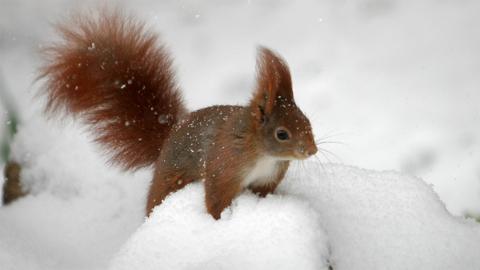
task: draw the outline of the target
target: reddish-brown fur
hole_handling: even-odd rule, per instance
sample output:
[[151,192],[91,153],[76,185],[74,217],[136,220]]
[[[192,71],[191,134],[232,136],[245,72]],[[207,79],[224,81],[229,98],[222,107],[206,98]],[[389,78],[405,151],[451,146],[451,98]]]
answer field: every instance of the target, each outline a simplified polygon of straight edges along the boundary
[[47,49],[48,57],[47,65],[42,69],[41,77],[47,78],[46,91],[48,98],[47,110],[50,114],[63,109],[75,115],[80,115],[94,128],[97,139],[113,156],[112,161],[127,169],[131,169],[151,165],[158,158],[161,146],[173,125],[185,110],[172,73],[171,60],[163,47],[159,44],[157,35],[145,30],[144,25],[117,12],[105,12],[96,17],[88,16],[75,16],[69,23],[60,25],[57,28],[64,41]]
[[[173,80],[170,61],[162,46],[157,45],[157,36],[145,30],[143,25],[118,13],[104,13],[97,19],[80,16],[70,23],[59,27],[65,43],[51,47],[49,63],[43,70],[42,76],[47,78],[46,91],[48,98],[47,111],[52,113],[64,108],[69,112],[82,117],[93,127],[97,140],[113,153],[113,161],[130,170],[155,163],[154,177],[147,199],[147,214],[169,194],[198,179],[205,179],[205,198],[207,210],[215,219],[220,218],[221,213],[244,188],[248,188],[262,196],[273,192],[284,176],[292,159],[303,159],[317,152],[309,121],[294,102],[290,72],[285,62],[273,52],[265,48],[260,48],[257,65],[257,87],[248,106],[214,106],[187,113],[181,102],[180,95]],[[280,140],[276,134],[280,127],[292,137],[287,140]],[[268,169],[256,167],[261,161],[266,162]]]

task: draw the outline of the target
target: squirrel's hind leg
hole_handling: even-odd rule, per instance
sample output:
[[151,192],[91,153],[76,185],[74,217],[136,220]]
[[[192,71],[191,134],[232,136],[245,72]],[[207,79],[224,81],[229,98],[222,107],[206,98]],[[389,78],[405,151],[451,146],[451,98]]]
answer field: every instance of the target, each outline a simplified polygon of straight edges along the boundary
[[229,206],[234,198],[242,191],[241,182],[241,178],[234,177],[230,178],[225,175],[219,175],[213,176],[211,175],[206,177],[205,182],[205,201],[208,213],[216,220],[220,219],[222,213],[225,208]]
[[171,193],[176,191],[182,188],[191,182],[195,181],[195,177],[188,177],[185,172],[177,171],[171,171],[167,169],[161,169],[155,171],[154,177],[152,181],[147,200],[146,214],[149,216],[154,207],[162,203],[165,198]]

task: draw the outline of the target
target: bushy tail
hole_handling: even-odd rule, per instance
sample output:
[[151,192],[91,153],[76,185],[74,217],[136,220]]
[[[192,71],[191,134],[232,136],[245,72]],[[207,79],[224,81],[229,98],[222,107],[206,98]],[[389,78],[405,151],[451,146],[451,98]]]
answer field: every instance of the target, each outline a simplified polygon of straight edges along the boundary
[[185,111],[180,94],[172,73],[171,60],[164,48],[158,41],[158,36],[145,29],[144,24],[122,14],[118,11],[102,11],[98,16],[86,15],[78,15],[66,23],[58,25],[57,29],[62,38],[61,42],[46,49],[47,63],[42,69],[40,78],[46,78],[44,90],[47,96],[46,112],[52,115],[64,111],[80,117],[90,125],[97,141],[110,152],[112,162],[126,169],[135,169],[153,164],[159,155],[161,146],[173,126]]

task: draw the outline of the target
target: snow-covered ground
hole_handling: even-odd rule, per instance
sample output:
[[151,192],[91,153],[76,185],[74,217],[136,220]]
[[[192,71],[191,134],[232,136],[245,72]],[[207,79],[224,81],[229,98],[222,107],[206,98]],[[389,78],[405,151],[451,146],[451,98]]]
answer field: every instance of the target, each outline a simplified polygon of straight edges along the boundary
[[329,264],[336,269],[477,269],[480,265],[480,225],[472,220],[452,216],[429,185],[419,179],[392,172],[375,172],[342,165],[321,164],[314,161],[294,165],[276,194],[263,199],[247,192],[235,200],[230,208],[223,213],[221,220],[216,221],[207,214],[203,201],[203,188],[200,183],[191,185],[171,196],[144,222],[145,197],[151,174],[149,170],[126,174],[106,166],[103,158],[90,142],[82,127],[66,120],[62,125],[45,123],[41,118],[32,119],[20,131],[14,145],[14,158],[23,164],[22,178],[31,189],[31,195],[0,209],[0,264],[5,270],[68,269],[297,269],[328,269]]
[[[49,24],[73,9],[91,7],[95,1],[25,0],[3,0],[0,4],[0,76],[20,113],[24,124],[15,142],[13,156],[25,166],[22,176],[34,195],[0,210],[0,266],[7,269],[106,269],[141,265],[143,270],[168,258],[184,261],[186,269],[203,266],[220,268],[232,260],[237,267],[257,265],[280,249],[285,250],[278,262],[283,266],[304,265],[306,269],[322,269],[328,260],[337,269],[478,269],[479,231],[477,224],[449,215],[440,200],[453,215],[480,214],[480,64],[479,1],[420,0],[292,1],[193,1],[121,1],[126,8],[161,33],[175,58],[179,81],[185,92],[185,99],[191,109],[219,103],[239,104],[248,100],[253,83],[256,44],[267,45],[282,54],[291,66],[297,102],[312,120],[317,137],[343,144],[325,144],[325,148],[336,155],[318,156],[322,159],[375,170],[395,170],[419,177],[431,184],[441,200],[418,178],[388,172],[379,173],[335,165],[299,167],[291,173],[279,194],[259,201],[249,193],[241,196],[220,226],[207,218],[199,200],[202,188],[194,185],[172,197],[143,225],[143,207],[150,174],[147,170],[128,175],[105,165],[105,161],[79,125],[65,120],[64,126],[44,123],[38,105],[42,100],[31,101],[39,85],[33,83],[40,60],[37,50],[54,38]],[[199,243],[219,234],[230,235],[227,239],[212,239],[201,251],[185,242]],[[264,243],[265,237],[278,229],[284,235],[275,243]],[[194,258],[167,252],[167,248],[196,251]],[[250,243],[240,244],[247,232],[251,233]],[[217,247],[224,248],[228,240],[230,249],[220,254]],[[0,103],[0,122],[7,118]],[[197,230],[188,220],[197,222],[203,230]],[[185,241],[176,242],[171,236],[182,236]],[[305,254],[296,257],[296,247]],[[252,260],[251,253],[264,256]],[[253,224],[260,226],[257,231],[247,225]],[[157,249],[151,244],[166,243]],[[189,230],[189,234],[181,234],[180,229]]]
[[392,172],[377,172],[339,165],[329,165],[323,168],[315,163],[308,163],[300,170],[290,174],[280,188],[279,194],[260,199],[252,194],[242,195],[222,217],[222,221],[216,222],[205,214],[203,203],[203,190],[199,184],[171,196],[133,236],[122,249],[115,259],[110,269],[157,269],[159,265],[167,269],[328,269],[329,264],[335,269],[438,269],[477,269],[480,265],[480,226],[474,222],[452,217],[428,185],[418,179]]
[[118,248],[143,221],[144,213],[145,195],[151,175],[150,171],[140,171],[134,174],[126,174],[106,166],[103,158],[96,153],[88,138],[77,125],[65,123],[58,125],[45,123],[42,118],[30,120],[20,131],[13,146],[14,150],[13,158],[21,163],[23,167],[21,177],[29,188],[32,195],[9,206],[0,208],[0,261],[1,269],[103,269],[112,255]]

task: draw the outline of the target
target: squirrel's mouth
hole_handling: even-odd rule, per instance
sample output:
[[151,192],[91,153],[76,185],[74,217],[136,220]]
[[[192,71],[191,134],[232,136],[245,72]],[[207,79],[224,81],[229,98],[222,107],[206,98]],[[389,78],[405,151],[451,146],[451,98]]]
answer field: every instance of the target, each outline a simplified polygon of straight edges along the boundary
[[302,160],[306,159],[310,157],[316,153],[316,151],[306,151],[302,149],[303,150],[296,150],[294,151],[294,155],[295,159]]
[[315,152],[307,151],[303,151],[300,149],[301,150],[296,150],[290,151],[281,155],[276,155],[276,158],[279,160],[291,161],[298,160],[304,160],[310,157],[316,153],[316,150]]
[[287,155],[276,157],[280,160],[288,161],[303,160],[309,157],[308,155],[303,155],[295,151],[295,152],[291,153],[293,154]]
[[296,160],[303,160],[308,158],[310,156],[308,155],[300,154],[296,154],[295,157]]

